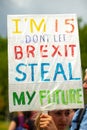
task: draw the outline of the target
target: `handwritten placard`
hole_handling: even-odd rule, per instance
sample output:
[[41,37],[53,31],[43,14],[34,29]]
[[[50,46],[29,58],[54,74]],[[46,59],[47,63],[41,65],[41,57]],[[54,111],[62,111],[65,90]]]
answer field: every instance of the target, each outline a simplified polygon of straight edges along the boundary
[[12,111],[20,111],[20,110],[24,111],[31,110],[43,110],[41,111],[47,110],[73,108],[80,108],[84,106],[83,97],[83,96],[81,69],[80,53],[79,44],[78,29],[77,18],[75,14],[55,14],[53,15],[8,15],[7,19],[8,31],[8,52],[9,86],[9,110]]

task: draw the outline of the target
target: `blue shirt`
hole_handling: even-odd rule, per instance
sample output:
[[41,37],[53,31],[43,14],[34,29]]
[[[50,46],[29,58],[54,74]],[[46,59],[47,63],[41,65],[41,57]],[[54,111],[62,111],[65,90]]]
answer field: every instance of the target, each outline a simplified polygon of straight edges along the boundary
[[[79,130],[87,130],[87,107],[85,113],[83,116],[83,118],[80,124]],[[70,130],[75,130],[77,125],[77,123],[75,122],[79,113],[79,109],[75,114],[72,120],[71,126]]]

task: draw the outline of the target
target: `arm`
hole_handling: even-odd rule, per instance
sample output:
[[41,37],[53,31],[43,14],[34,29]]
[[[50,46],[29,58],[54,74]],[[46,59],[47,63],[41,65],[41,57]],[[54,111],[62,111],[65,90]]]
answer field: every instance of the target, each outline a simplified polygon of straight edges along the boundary
[[11,121],[11,122],[9,126],[8,130],[15,130],[16,128],[16,122],[15,121]]

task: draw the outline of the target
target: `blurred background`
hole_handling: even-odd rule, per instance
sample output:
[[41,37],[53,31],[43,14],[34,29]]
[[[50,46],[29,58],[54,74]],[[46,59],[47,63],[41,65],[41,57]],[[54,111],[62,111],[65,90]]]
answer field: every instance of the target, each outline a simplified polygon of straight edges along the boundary
[[[8,44],[7,40],[7,15],[10,14],[66,14],[64,13],[69,14],[67,13],[77,14],[78,19],[79,35],[80,44],[81,60],[82,72],[82,76],[84,76],[85,69],[87,68],[87,8],[87,0],[49,0],[43,0],[45,1],[37,0],[1,0],[0,3],[0,130],[7,130],[8,128],[10,118],[12,113],[9,113],[8,102],[8,55],[7,48]],[[87,96],[85,95],[85,101],[87,104]],[[84,93],[85,94],[85,91]]]

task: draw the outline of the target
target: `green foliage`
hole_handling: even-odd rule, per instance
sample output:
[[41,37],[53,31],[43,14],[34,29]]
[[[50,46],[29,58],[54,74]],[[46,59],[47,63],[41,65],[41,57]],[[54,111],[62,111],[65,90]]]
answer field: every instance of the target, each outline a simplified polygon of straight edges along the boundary
[[8,106],[8,72],[7,57],[7,40],[3,38],[0,37],[0,113],[4,113],[2,114],[5,115],[5,112]]
[[1,121],[0,122],[0,130],[8,130],[9,124],[9,122]]
[[81,26],[81,22],[82,22],[80,19],[79,24],[79,34],[80,44],[80,48],[81,52],[80,50],[81,54],[81,62],[82,66],[83,76],[84,76],[85,69],[87,68],[87,24],[86,24],[83,26]]

